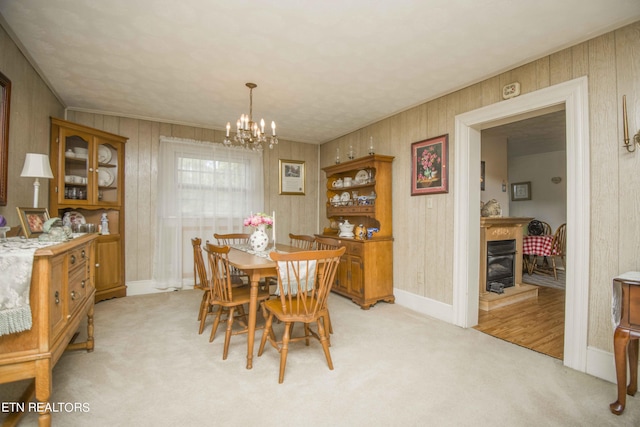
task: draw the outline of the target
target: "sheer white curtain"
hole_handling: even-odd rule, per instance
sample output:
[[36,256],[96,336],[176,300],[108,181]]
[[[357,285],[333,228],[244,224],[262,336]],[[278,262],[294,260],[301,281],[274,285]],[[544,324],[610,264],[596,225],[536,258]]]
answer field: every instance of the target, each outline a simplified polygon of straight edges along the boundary
[[238,148],[230,148],[218,143],[182,139],[161,136],[160,141],[158,169],[157,233],[154,264],[154,286],[161,289],[178,288],[193,284],[193,259],[191,238],[200,237],[203,242],[214,241],[213,233],[243,232],[243,221],[250,213],[264,210],[262,153]]

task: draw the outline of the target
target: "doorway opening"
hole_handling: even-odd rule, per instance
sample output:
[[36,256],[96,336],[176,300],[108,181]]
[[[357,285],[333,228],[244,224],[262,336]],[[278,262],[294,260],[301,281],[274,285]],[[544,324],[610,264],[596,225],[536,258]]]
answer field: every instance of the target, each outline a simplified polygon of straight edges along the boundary
[[454,156],[456,189],[454,201],[454,298],[453,305],[454,323],[463,327],[472,327],[478,323],[479,288],[480,188],[477,181],[480,174],[480,142],[482,129],[541,114],[547,109],[553,109],[564,106],[566,114],[567,176],[567,227],[573,231],[567,235],[567,270],[566,285],[564,365],[582,372],[586,372],[587,346],[589,266],[589,174],[588,95],[587,77],[582,77],[456,116],[456,147]]
[[[481,159],[484,166],[481,193],[482,202],[496,201],[500,205],[502,216],[514,218],[532,218],[547,225],[544,233],[548,240],[566,220],[566,116],[563,106],[556,111],[482,130],[481,135]],[[536,297],[512,299],[509,303],[498,304],[495,300],[493,305],[484,302],[482,288],[478,325],[473,329],[561,360],[564,356],[565,288],[566,277],[564,270],[544,270],[540,268],[524,268],[517,277],[519,286],[526,288],[537,286],[536,292],[527,294]],[[501,273],[506,279],[488,277],[493,256],[487,260],[487,291],[500,292],[509,285],[507,272]],[[519,199],[512,196],[513,184],[527,182],[530,197]],[[535,260],[520,248],[515,256],[523,260],[522,267],[529,266],[526,262]],[[537,265],[551,264],[549,257],[535,257]],[[500,267],[503,256],[497,256],[496,261]],[[498,242],[487,242],[488,246],[502,243]],[[523,249],[531,249],[531,241]],[[526,223],[522,230],[528,235]],[[487,247],[487,256],[492,253]]]

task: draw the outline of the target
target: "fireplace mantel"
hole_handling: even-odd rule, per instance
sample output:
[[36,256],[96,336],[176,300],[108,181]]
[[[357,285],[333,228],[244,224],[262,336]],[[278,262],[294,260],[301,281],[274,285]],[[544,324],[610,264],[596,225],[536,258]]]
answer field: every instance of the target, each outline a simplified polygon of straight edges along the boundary
[[488,228],[496,226],[511,227],[522,227],[528,224],[534,218],[524,217],[481,217],[480,222],[481,227]]
[[[486,311],[538,296],[538,287],[522,283],[522,260],[523,230],[533,218],[523,217],[482,217],[480,224],[481,228],[480,243],[480,279],[479,288],[480,294],[479,309]],[[487,241],[508,240],[516,240],[515,279],[515,286],[504,289],[503,295],[486,291],[487,262]]]

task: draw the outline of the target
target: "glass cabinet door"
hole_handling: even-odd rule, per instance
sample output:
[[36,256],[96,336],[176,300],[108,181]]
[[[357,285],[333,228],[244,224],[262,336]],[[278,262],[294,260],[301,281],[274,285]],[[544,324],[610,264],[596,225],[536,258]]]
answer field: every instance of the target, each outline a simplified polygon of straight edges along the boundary
[[97,137],[97,198],[96,202],[103,203],[118,203],[119,192],[118,190],[119,186],[118,177],[119,167],[118,163],[119,161],[118,150],[114,145]]
[[[72,201],[82,203],[86,203],[88,199],[88,187],[91,177],[89,170],[89,162],[91,153],[90,146],[91,136],[82,134],[77,132],[73,133],[67,130],[63,130],[61,137],[64,155],[62,173],[60,180],[64,182],[64,192],[59,194],[60,198],[67,202]],[[61,181],[60,186],[63,186]]]

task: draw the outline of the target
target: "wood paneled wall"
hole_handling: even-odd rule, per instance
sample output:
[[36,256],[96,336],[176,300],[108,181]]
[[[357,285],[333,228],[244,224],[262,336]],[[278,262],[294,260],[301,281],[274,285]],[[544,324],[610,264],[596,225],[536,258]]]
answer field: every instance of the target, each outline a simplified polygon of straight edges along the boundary
[[[167,136],[204,141],[221,142],[224,138],[224,132],[194,127],[74,111],[68,111],[67,120],[128,137],[125,153],[125,198],[126,216],[125,221],[126,282],[150,280],[152,276],[153,256],[155,244],[156,223],[157,179],[158,174],[157,163],[160,136]],[[318,146],[282,140],[271,150],[267,148],[263,153],[265,188],[265,212],[271,212],[275,210],[278,223],[276,240],[280,242],[288,242],[288,231],[310,234],[317,232],[318,216]],[[279,195],[279,159],[296,160],[305,160],[306,172],[306,194],[302,196]]]
[[[4,29],[0,26],[0,69],[12,82],[9,129],[7,206],[0,206],[0,214],[6,218],[9,226],[19,226],[19,221],[15,206],[28,207],[33,206],[33,178],[21,178],[20,174],[22,170],[26,153],[49,153],[49,116],[56,116],[61,117],[64,111],[63,106],[26,59]],[[48,180],[42,180],[39,195],[39,207],[48,207]]]
[[[337,148],[345,154],[351,144],[361,153],[365,153],[372,135],[377,153],[395,156],[393,185],[394,229],[394,284],[396,288],[448,304],[453,301],[453,205],[456,183],[451,181],[449,194],[410,197],[410,143],[443,134],[449,134],[450,158],[454,158],[456,147],[454,119],[456,115],[502,101],[501,89],[506,84],[518,81],[524,94],[586,75],[589,81],[591,184],[591,227],[589,332],[588,345],[612,352],[611,301],[611,279],[622,272],[640,269],[640,178],[640,153],[630,154],[622,147],[622,130],[621,101],[623,93],[627,95],[630,131],[636,132],[640,127],[640,21],[630,25],[578,45],[568,48],[398,114],[325,144],[321,146],[320,161],[322,167],[334,163]],[[429,209],[426,204],[430,197],[434,207]],[[453,161],[448,176],[453,177]]]

